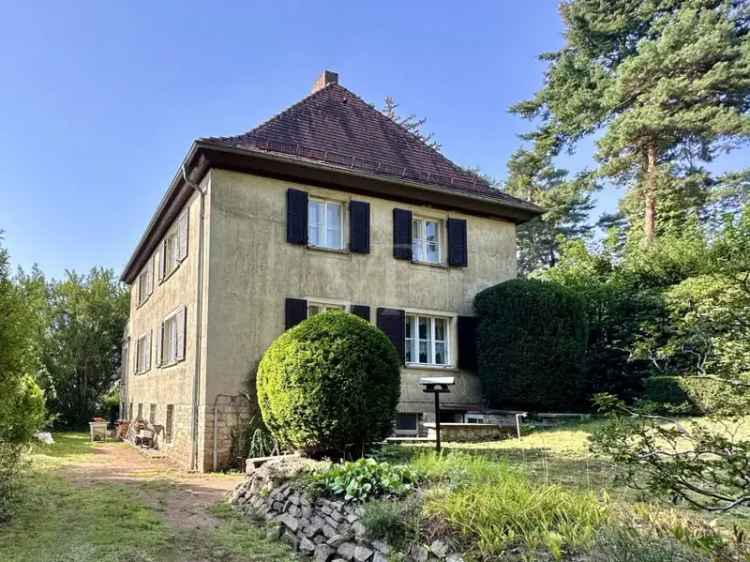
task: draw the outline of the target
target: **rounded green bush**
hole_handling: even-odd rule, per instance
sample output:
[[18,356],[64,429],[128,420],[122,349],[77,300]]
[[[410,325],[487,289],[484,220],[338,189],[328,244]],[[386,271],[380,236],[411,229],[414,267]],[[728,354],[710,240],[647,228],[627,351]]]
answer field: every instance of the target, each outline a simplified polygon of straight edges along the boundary
[[380,330],[358,317],[341,311],[331,311],[309,318],[277,338],[265,353],[259,367],[257,382],[257,396],[263,420],[276,439],[283,445],[313,456],[324,455],[361,454],[367,443],[381,440],[390,434],[400,395],[400,361],[394,346]]
[[481,292],[475,297],[474,306],[479,319],[478,336],[479,374],[485,395],[491,407],[508,407],[538,411],[572,411],[590,408],[582,368],[586,350],[587,334],[584,306],[580,298],[570,290],[551,282],[517,279],[498,284]]

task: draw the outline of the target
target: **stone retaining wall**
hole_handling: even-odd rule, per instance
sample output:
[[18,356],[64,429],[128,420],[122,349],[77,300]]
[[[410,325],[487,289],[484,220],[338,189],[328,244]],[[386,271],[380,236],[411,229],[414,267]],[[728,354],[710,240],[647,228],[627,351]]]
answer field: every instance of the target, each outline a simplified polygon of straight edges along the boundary
[[[306,496],[294,479],[305,471],[314,461],[292,457],[286,457],[269,462],[252,472],[247,479],[234,490],[231,501],[235,508],[248,517],[265,519],[269,538],[285,542],[304,556],[311,557],[316,562],[387,562],[392,548],[384,541],[371,539],[361,521],[363,507],[359,504],[320,498],[312,500]],[[447,544],[437,539],[429,545],[411,545],[406,559],[421,562],[435,561],[462,562],[461,556],[451,553]]]

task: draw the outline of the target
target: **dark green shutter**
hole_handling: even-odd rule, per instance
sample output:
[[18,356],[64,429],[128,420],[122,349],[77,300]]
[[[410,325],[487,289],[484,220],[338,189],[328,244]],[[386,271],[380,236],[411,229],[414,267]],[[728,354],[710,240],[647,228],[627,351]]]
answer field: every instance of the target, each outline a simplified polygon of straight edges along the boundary
[[393,208],[393,254],[395,259],[412,260],[412,238],[411,234],[412,226],[412,213],[408,210]]
[[350,201],[349,208],[350,214],[349,218],[350,232],[350,252],[366,254],[370,252],[370,207],[369,203],[360,201]]
[[458,335],[458,368],[476,373],[478,364],[477,357],[477,335],[478,319],[475,317],[459,316],[457,329]]
[[306,245],[308,242],[308,195],[306,192],[294,189],[287,189],[287,242],[294,244]]
[[403,310],[383,308],[377,308],[377,325],[391,341],[396,349],[402,364],[405,358],[405,314]]
[[350,309],[352,314],[360,317],[369,322],[370,320],[370,307],[366,305],[352,305]]
[[448,245],[448,265],[456,267],[466,267],[468,263],[467,238],[467,224],[465,220],[461,219],[448,219],[447,223]]
[[307,301],[302,299],[287,298],[285,302],[285,331],[295,326],[307,318]]

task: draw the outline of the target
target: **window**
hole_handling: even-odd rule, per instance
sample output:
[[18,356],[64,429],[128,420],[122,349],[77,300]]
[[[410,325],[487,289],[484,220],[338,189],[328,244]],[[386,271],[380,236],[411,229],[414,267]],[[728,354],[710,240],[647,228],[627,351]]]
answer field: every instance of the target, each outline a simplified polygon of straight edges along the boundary
[[136,345],[136,374],[145,372],[149,370],[151,358],[150,341],[151,339],[150,334],[145,334],[138,339]]
[[174,412],[174,405],[167,405],[166,412],[165,435],[165,439],[166,443],[171,443],[173,439]]
[[178,329],[177,316],[176,313],[164,321],[162,331],[161,365],[165,365],[176,362],[177,358],[177,337]]
[[137,420],[142,420],[143,418],[143,405],[144,404],[140,403],[138,405],[138,413]]
[[406,363],[443,366],[449,365],[449,326],[449,319],[445,318],[406,314],[406,336],[405,355]]
[[316,199],[309,199],[308,206],[308,242],[310,246],[332,249],[343,249],[343,209],[341,203]]
[[133,418],[133,412],[134,414],[133,408],[133,404],[134,403],[130,402],[128,410],[129,418],[132,422]]
[[436,264],[441,262],[441,221],[422,218],[412,218],[412,259],[417,262],[432,263]]
[[188,220],[188,216],[185,212],[177,221],[176,225],[168,232],[163,241],[160,253],[160,258],[162,261],[160,265],[160,280],[164,279],[177,269],[179,265],[187,256]]
[[308,312],[307,314],[308,318],[318,314],[332,310],[346,310],[345,306],[341,304],[336,304],[313,302],[308,302]]
[[156,422],[156,411],[157,405],[155,404],[150,404],[149,415],[149,423],[153,426]]
[[164,275],[167,276],[177,268],[179,262],[178,259],[178,235],[177,230],[174,230],[169,233],[165,239],[163,253],[164,251]]
[[152,293],[153,287],[153,278],[152,261],[149,260],[138,278],[138,302],[139,306],[146,302]]
[[396,431],[408,432],[406,431],[416,432],[418,427],[419,414],[415,413],[399,413],[397,417],[396,426]]
[[160,366],[165,366],[173,364],[184,359],[185,326],[186,312],[186,308],[182,306],[162,322],[158,335],[157,346],[157,351],[158,361]]

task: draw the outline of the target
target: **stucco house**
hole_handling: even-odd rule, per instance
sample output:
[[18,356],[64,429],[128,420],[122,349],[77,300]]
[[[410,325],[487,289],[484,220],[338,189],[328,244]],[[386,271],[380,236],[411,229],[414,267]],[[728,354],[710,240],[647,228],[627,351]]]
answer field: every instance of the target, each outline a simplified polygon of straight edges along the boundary
[[255,412],[252,378],[264,351],[279,334],[307,317],[332,308],[343,308],[376,324],[390,338],[404,359],[397,433],[415,435],[421,423],[433,420],[431,396],[420,391],[419,377],[451,373],[457,383],[443,399],[446,420],[462,420],[466,412],[481,411],[483,397],[475,371],[473,298],[479,290],[516,276],[515,226],[541,213],[538,207],[491,188],[484,180],[460,168],[341,85],[335,72],[324,71],[307,97],[251,131],[237,136],[199,139],[193,143],[121,275],[131,289],[131,311],[123,346],[122,419],[142,419],[159,428],[155,445],[181,465],[201,472],[218,468],[231,459],[233,435]]

